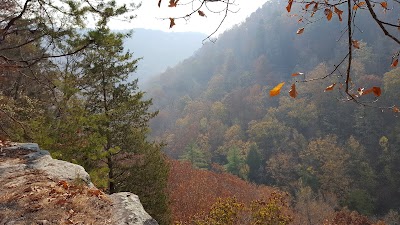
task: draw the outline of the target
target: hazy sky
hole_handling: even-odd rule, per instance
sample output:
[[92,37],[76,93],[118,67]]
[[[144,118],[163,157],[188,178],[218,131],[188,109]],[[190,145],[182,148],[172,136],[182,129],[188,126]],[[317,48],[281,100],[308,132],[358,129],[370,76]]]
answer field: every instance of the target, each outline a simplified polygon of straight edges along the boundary
[[[110,25],[111,29],[120,29],[143,28],[154,29],[166,31],[193,31],[208,34],[212,33],[217,27],[224,14],[222,13],[211,13],[203,6],[202,10],[206,15],[208,17],[202,17],[194,13],[189,21],[185,21],[184,19],[175,21],[176,24],[173,28],[169,29],[169,20],[163,20],[159,18],[168,18],[173,16],[176,17],[183,16],[190,12],[192,8],[191,4],[184,6],[179,6],[175,8],[169,8],[168,5],[169,0],[162,0],[161,8],[157,7],[158,0],[142,0],[142,6],[136,11],[137,18],[128,23],[119,21],[112,21]],[[236,5],[230,7],[231,10],[239,12],[235,13],[229,13],[228,17],[219,31],[219,33],[243,21],[253,12],[263,5],[268,0],[236,0]],[[220,11],[224,6],[219,3],[209,3],[208,5],[211,10],[216,11]],[[180,0],[179,3],[191,2],[189,0]],[[200,0],[195,0],[197,4]],[[199,6],[195,4],[194,7]]]

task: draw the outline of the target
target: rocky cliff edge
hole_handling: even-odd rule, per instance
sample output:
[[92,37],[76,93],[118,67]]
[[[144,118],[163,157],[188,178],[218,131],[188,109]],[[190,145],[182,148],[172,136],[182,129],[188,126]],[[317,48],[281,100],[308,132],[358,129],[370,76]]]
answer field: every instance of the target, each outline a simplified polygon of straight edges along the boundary
[[108,195],[99,190],[91,183],[89,174],[81,166],[52,158],[48,152],[40,149],[36,143],[16,143],[0,146],[0,225],[47,224],[86,224],[143,225],[158,225],[143,208],[138,197],[131,193],[125,192]]

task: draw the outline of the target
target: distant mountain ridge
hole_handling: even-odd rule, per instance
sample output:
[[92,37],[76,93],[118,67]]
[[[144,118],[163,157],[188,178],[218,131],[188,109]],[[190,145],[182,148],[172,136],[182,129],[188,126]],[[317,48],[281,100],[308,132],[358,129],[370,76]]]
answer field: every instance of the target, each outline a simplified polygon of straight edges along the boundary
[[[139,63],[137,71],[132,78],[139,78],[139,82],[143,83],[151,77],[165,71],[168,67],[172,67],[174,66],[184,59],[189,57],[198,49],[202,46],[202,41],[206,36],[205,34],[192,32],[167,32],[156,30],[152,30],[140,28],[133,29],[133,36],[125,41],[125,47],[135,54],[133,55],[138,58],[142,58]],[[128,30],[120,30],[122,33]]]

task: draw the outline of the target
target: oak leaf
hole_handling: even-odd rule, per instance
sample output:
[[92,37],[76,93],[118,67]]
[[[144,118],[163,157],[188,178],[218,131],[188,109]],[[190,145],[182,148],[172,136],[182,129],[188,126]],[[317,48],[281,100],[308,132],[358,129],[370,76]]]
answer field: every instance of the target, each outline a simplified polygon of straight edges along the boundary
[[296,98],[298,93],[297,93],[295,84],[292,84],[291,86],[291,90],[290,88],[289,94],[292,98]]
[[280,91],[283,86],[285,83],[286,82],[281,82],[283,83],[280,83],[272,89],[270,91],[270,96],[272,97],[280,94]]
[[365,2],[358,2],[360,3],[356,3],[353,7],[353,10],[356,10],[365,4]]
[[305,8],[308,9],[310,5],[311,5],[315,3],[314,1],[311,2],[305,5]]
[[303,28],[299,28],[296,33],[298,34],[302,34],[304,31],[304,26]]
[[393,61],[391,65],[391,67],[396,67],[398,64],[398,59],[397,59]]
[[313,10],[314,14],[318,9],[319,2],[318,4],[318,2],[314,5]]
[[170,0],[169,2],[169,6],[167,7],[176,7],[179,0]]
[[175,25],[174,18],[169,18],[170,20],[170,28],[171,28]]
[[354,48],[360,49],[359,42],[356,40],[352,40],[352,44]]
[[198,10],[198,14],[203,17],[205,17],[206,16],[204,12],[200,10]]
[[297,72],[295,73],[294,73],[290,76],[295,76],[301,75],[305,74],[301,72]]
[[328,91],[332,91],[336,84],[337,83],[334,83],[332,84],[327,87],[326,88],[324,91],[324,92]]
[[288,2],[288,6],[287,4],[286,8],[289,13],[291,11],[292,3],[293,5],[293,0],[289,0]]
[[381,88],[379,87],[373,87],[372,90],[374,94],[378,97],[381,95]]
[[338,16],[339,17],[339,21],[342,21],[342,17],[343,11],[339,9],[336,7],[334,7],[334,11]]
[[328,21],[330,21],[332,19],[333,13],[331,9],[327,8],[324,10],[324,12],[326,16]]

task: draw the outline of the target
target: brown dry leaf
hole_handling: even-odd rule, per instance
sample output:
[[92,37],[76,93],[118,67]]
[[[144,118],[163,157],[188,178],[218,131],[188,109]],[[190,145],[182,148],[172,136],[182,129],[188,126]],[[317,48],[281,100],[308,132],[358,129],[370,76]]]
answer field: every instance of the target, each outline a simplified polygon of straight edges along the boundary
[[388,4],[385,0],[384,2],[381,2],[380,5],[385,9],[387,9]]
[[399,107],[398,109],[395,105],[393,108],[393,112],[398,113],[400,113]]
[[205,17],[206,16],[204,12],[200,10],[198,10],[198,14],[203,17]]
[[359,42],[356,40],[352,40],[352,44],[354,48],[360,49]]
[[327,89],[324,90],[324,92],[328,91],[332,91],[336,84],[337,83],[334,83],[329,86],[325,88]]
[[373,87],[372,90],[374,94],[378,97],[381,95],[381,88],[379,87]]
[[169,2],[169,6],[167,7],[176,7],[179,0],[170,0]]
[[319,2],[318,4],[318,2],[314,5],[313,10],[314,14],[318,9]]
[[93,196],[99,197],[104,194],[103,193],[103,192],[97,189],[92,189],[88,191],[89,194]]
[[280,94],[280,91],[283,86],[285,83],[286,82],[281,82],[283,83],[280,83],[271,90],[270,91],[270,96],[272,97]]
[[305,28],[303,27],[304,28],[299,28],[296,33],[298,34],[302,34],[303,33]]
[[314,1],[311,2],[305,5],[305,8],[308,9],[310,5],[311,5],[315,3]]
[[337,7],[334,7],[334,12],[338,15],[339,19],[339,21],[342,21],[342,17],[343,11],[338,9]]
[[330,21],[332,19],[333,13],[331,9],[327,8],[324,10],[324,12],[328,21]]
[[397,59],[393,61],[391,65],[391,67],[396,67],[398,64],[398,59]]
[[174,18],[169,18],[170,20],[170,28],[171,28],[175,25]]
[[297,72],[295,73],[294,73],[290,76],[295,76],[301,75],[305,74],[301,72]]
[[357,3],[353,6],[353,10],[356,10],[365,4],[365,2],[359,2],[357,5]]
[[69,187],[68,183],[65,181],[63,180],[58,182],[58,186],[62,186],[64,189],[68,189]]
[[158,5],[159,8],[161,5],[162,0],[159,0]]
[[291,86],[291,90],[290,88],[289,94],[292,98],[296,98],[298,93],[297,93],[295,84],[292,84]]
[[291,10],[292,5],[293,1],[294,0],[289,0],[288,2],[288,6],[287,4],[286,8],[289,13]]

